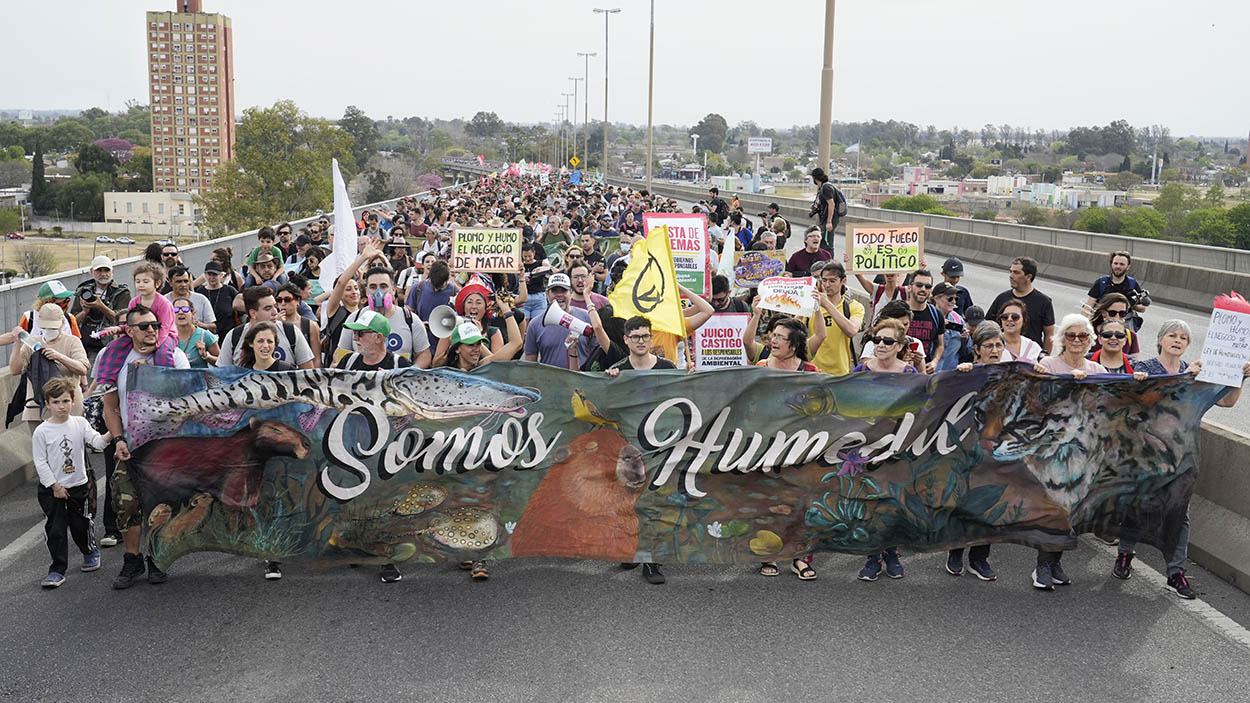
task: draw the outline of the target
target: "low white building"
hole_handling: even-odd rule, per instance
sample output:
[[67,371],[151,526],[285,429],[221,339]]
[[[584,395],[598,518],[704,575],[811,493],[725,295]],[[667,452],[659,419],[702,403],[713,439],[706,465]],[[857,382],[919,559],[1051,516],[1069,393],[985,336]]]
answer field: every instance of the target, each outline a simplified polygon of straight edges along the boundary
[[105,221],[132,224],[172,225],[177,224],[189,225],[197,220],[195,203],[191,194],[180,192],[106,192],[104,196],[105,202]]

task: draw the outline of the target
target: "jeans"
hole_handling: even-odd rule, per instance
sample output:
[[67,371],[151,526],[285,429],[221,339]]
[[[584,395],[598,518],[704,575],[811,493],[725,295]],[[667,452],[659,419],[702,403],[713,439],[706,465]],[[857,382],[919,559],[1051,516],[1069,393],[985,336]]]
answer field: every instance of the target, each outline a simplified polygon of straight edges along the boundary
[[[1171,555],[1164,555],[1168,557],[1167,566],[1168,570],[1167,575],[1172,576],[1184,570],[1187,560],[1188,543],[1190,527],[1189,510],[1188,506],[1179,528],[1177,536],[1177,544]],[[1135,533],[1125,529],[1121,534],[1118,549],[1119,554],[1134,553],[1136,544]]]
[[521,309],[524,313],[526,318],[531,320],[543,314],[548,306],[548,302],[544,294],[531,294],[524,304],[522,304]]
[[68,499],[59,499],[54,496],[52,487],[39,486],[37,490],[38,501],[47,519],[45,527],[46,541],[52,560],[48,573],[65,574],[68,567],[68,549],[67,530],[83,555],[90,554],[95,548],[92,517],[87,506],[89,484],[85,484],[67,489]]

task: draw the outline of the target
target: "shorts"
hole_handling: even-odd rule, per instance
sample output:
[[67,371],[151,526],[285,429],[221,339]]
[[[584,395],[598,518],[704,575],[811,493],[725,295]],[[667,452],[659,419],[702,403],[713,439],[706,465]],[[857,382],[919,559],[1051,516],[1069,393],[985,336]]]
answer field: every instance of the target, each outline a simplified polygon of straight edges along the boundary
[[133,527],[140,527],[142,523],[142,505],[129,472],[128,467],[129,462],[118,461],[112,476],[112,481],[114,504],[117,516],[117,529],[123,532]]
[[548,302],[544,293],[531,293],[524,304],[522,304],[521,309],[524,313],[526,318],[532,320],[543,314],[548,306]]

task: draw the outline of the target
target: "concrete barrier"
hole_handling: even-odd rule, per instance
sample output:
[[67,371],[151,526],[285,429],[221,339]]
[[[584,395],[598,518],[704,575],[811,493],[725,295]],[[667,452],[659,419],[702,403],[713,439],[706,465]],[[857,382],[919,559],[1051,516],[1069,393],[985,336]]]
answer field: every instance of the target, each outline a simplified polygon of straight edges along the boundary
[[[31,436],[27,423],[17,418],[9,427],[0,431],[0,496],[19,487],[36,475],[32,459]],[[19,377],[10,375],[7,364],[0,371],[0,407],[7,408],[9,400],[16,390]]]

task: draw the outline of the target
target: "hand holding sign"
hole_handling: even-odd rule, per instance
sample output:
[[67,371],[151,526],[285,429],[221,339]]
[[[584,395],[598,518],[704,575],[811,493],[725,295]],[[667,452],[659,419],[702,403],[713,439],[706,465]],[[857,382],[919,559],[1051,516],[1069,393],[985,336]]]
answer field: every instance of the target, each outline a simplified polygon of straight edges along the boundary
[[888,226],[854,227],[849,228],[848,242],[850,253],[847,273],[870,274],[914,271],[923,266],[924,257],[923,248],[924,234],[922,224],[901,224]]
[[1250,364],[1250,304],[1236,292],[1216,298],[1201,356],[1201,366],[1197,380],[1240,388]]

